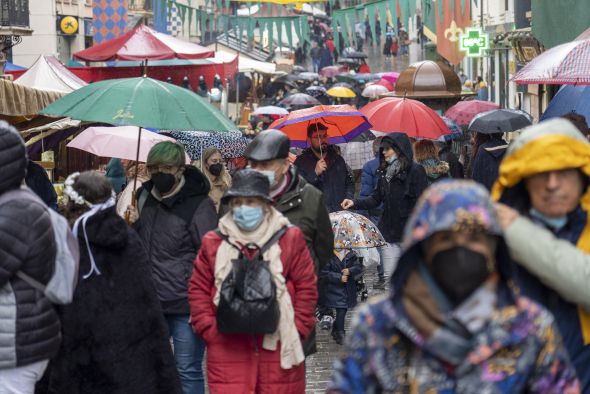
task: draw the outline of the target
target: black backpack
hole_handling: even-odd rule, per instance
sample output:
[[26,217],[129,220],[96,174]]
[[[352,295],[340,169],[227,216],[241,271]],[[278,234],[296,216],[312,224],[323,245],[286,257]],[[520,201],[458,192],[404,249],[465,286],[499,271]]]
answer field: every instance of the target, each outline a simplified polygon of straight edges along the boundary
[[218,235],[233,247],[239,251],[239,258],[232,260],[232,269],[221,285],[219,302],[216,317],[218,332],[228,334],[270,334],[275,332],[278,326],[280,314],[276,293],[276,288],[268,262],[262,259],[263,254],[275,243],[281,238],[289,227],[285,226],[272,236],[261,248],[254,244],[248,244],[244,247],[258,249],[252,258],[245,257],[242,248],[230,243],[227,236],[217,231]]

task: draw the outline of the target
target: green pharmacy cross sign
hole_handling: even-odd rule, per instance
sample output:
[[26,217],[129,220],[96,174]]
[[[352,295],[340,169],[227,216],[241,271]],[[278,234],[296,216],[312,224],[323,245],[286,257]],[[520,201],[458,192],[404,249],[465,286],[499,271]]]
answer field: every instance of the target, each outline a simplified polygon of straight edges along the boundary
[[460,40],[460,49],[467,52],[467,56],[472,57],[480,57],[483,55],[483,51],[489,48],[489,39],[488,34],[484,33],[479,29],[470,28],[466,30],[465,34],[461,35]]

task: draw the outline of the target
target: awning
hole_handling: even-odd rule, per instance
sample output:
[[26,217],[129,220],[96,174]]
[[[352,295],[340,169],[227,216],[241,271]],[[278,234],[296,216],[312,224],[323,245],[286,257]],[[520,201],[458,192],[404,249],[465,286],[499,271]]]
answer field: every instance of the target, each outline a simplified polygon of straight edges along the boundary
[[36,115],[40,110],[63,96],[63,93],[47,91],[26,87],[4,79],[0,79],[0,115],[15,117],[32,116]]
[[82,87],[88,84],[82,80],[70,71],[53,56],[41,55],[31,67],[27,71],[14,81],[16,84],[42,90],[59,92],[64,93],[69,93]]
[[[283,72],[277,72],[275,63],[265,62],[258,61],[250,58],[246,54],[238,53],[238,71],[243,73],[254,72],[265,74],[283,74]],[[235,58],[236,54],[230,50],[222,49],[218,44],[218,48],[215,54],[215,60],[225,63]]]

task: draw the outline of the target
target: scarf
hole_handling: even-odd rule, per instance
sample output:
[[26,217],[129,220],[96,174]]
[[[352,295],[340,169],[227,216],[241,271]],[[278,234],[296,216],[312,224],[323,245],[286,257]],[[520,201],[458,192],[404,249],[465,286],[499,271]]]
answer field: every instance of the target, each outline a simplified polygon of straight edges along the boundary
[[386,175],[385,175],[388,182],[389,182],[395,177],[400,174],[403,169],[403,167],[402,163],[399,159],[395,159],[391,164],[389,164],[386,170]]
[[[277,348],[277,344],[280,340],[280,364],[282,369],[289,369],[305,360],[302,344],[295,323],[295,316],[292,301],[286,286],[286,280],[282,273],[283,267],[281,260],[281,249],[278,241],[263,254],[263,259],[269,262],[269,266],[276,286],[280,315],[278,327],[275,333],[264,335],[262,348],[274,352]],[[269,212],[257,229],[250,232],[243,231],[234,222],[231,211],[222,217],[219,222],[219,231],[228,236],[231,243],[238,245],[245,245],[249,243],[254,243],[260,246],[264,245],[273,235],[283,227],[290,225],[290,221],[272,206]],[[219,290],[222,284],[232,269],[231,260],[238,258],[239,252],[227,242],[222,242],[219,247],[216,256],[214,276],[214,284],[216,291],[213,301],[215,305],[219,304],[220,297]]]

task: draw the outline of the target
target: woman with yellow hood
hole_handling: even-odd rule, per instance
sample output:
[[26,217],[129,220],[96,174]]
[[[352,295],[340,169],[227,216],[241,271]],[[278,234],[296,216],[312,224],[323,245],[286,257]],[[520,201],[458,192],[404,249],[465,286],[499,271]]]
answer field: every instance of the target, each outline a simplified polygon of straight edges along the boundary
[[588,188],[590,176],[590,143],[569,120],[553,119],[524,129],[521,135],[508,149],[506,156],[500,166],[498,179],[492,190],[492,197],[508,206],[498,204],[498,215],[512,256],[517,262],[516,282],[522,294],[543,305],[553,313],[567,350],[582,384],[582,392],[590,392],[590,255],[590,225],[588,214],[590,206],[590,192]]

